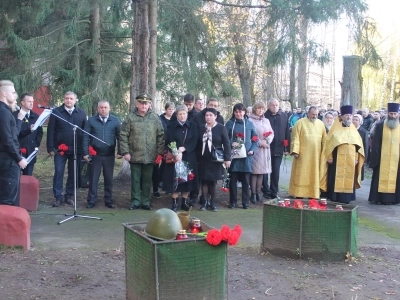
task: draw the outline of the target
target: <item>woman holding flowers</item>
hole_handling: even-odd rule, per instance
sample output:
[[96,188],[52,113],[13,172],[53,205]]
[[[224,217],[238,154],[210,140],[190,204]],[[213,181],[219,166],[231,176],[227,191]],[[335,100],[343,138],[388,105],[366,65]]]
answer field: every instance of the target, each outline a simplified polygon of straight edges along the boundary
[[230,175],[229,191],[230,193],[230,208],[235,208],[237,205],[237,182],[239,179],[242,183],[242,206],[244,210],[248,208],[250,192],[249,189],[250,179],[250,175],[252,171],[252,164],[253,156],[258,147],[258,138],[256,130],[253,123],[249,121],[246,115],[246,108],[242,103],[238,103],[233,108],[232,118],[225,124],[232,147],[232,161],[229,169]]
[[198,140],[198,129],[196,123],[187,120],[188,114],[188,108],[184,105],[179,105],[176,109],[176,114],[177,120],[169,122],[166,132],[165,145],[167,149],[175,155],[175,163],[167,163],[165,167],[164,176],[163,189],[168,193],[172,193],[172,205],[171,209],[175,212],[178,208],[178,203],[177,203],[179,192],[181,193],[181,209],[188,211],[190,207],[187,202],[187,198],[190,191],[193,190],[198,189],[197,180],[197,169],[196,154],[195,152]]
[[264,174],[268,174],[271,173],[271,160],[270,145],[273,140],[274,136],[273,130],[269,121],[264,115],[266,108],[265,104],[261,102],[258,102],[253,105],[252,109],[252,113],[248,119],[253,123],[258,135],[259,142],[258,143],[258,149],[254,155],[252,163],[252,172],[250,180],[251,190],[251,194],[250,201],[255,205],[257,201],[261,202],[261,198],[260,196]]
[[[227,168],[229,168],[231,161],[231,149],[228,134],[225,127],[216,121],[218,113],[214,108],[205,108],[205,126],[201,126],[199,129],[199,138],[197,156],[199,162],[198,177],[201,182],[201,186],[203,197],[201,204],[200,210],[210,209],[212,211],[217,211],[215,204],[215,200],[217,188],[217,181],[222,179],[224,172],[223,164]],[[212,161],[212,152],[216,149],[223,149],[223,163],[216,162]]]

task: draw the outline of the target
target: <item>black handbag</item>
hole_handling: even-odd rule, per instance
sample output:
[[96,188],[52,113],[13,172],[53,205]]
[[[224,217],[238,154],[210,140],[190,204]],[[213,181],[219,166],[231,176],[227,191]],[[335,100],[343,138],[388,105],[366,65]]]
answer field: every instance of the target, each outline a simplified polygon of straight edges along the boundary
[[222,148],[217,148],[212,145],[211,152],[211,160],[212,162],[223,163],[224,161],[224,152]]

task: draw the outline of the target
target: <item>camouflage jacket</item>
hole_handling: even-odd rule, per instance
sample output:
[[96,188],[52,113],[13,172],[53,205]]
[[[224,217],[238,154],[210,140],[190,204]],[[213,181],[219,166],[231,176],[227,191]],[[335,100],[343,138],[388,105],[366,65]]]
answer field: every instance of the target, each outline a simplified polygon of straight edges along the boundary
[[122,155],[129,153],[131,157],[130,163],[145,163],[143,164],[153,163],[158,155],[162,155],[164,147],[164,131],[158,115],[149,109],[147,113],[142,117],[138,112],[136,108],[133,112],[128,115],[122,124],[120,134],[120,146]]

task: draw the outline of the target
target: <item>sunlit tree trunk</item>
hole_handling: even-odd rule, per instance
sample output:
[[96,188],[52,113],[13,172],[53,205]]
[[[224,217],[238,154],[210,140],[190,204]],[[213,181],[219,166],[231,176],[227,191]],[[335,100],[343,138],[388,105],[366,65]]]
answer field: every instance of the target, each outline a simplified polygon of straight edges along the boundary
[[355,108],[360,108],[362,103],[361,101],[362,97],[362,76],[361,74],[363,58],[359,56],[343,56],[343,75],[341,85],[341,106],[346,105],[351,105]]

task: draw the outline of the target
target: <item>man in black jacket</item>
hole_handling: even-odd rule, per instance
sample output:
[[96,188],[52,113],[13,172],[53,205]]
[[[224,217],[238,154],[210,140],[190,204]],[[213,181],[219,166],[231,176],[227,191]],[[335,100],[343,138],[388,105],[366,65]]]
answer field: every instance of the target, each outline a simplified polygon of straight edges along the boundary
[[[268,109],[265,113],[265,117],[269,120],[272,128],[274,132],[274,138],[270,146],[271,156],[271,163],[272,171],[269,177],[268,174],[264,175],[263,184],[263,196],[266,198],[278,198],[279,185],[280,167],[283,155],[290,153],[289,146],[285,147],[284,144],[284,140],[288,140],[288,145],[290,145],[289,136],[290,138],[288,118],[286,114],[279,109],[279,101],[276,99],[271,99],[268,103]],[[270,178],[270,183],[268,183],[268,177]]]
[[110,114],[110,105],[108,101],[103,100],[98,102],[98,114],[89,118],[85,126],[85,131],[86,131],[99,139],[96,139],[86,134],[83,137],[83,159],[91,163],[89,170],[89,187],[87,199],[87,208],[93,208],[97,201],[97,195],[98,183],[100,176],[101,170],[103,170],[104,186],[104,195],[105,205],[109,208],[113,208],[115,207],[112,195],[113,185],[113,177],[115,161],[115,150],[118,149],[118,158],[123,158],[120,155],[119,137],[121,124],[119,119],[115,116]]
[[362,123],[361,127],[363,128],[369,133],[371,129],[372,124],[374,123],[374,119],[370,112],[368,108],[364,108],[362,111],[363,122]]
[[[195,102],[195,98],[193,94],[189,93],[187,93],[184,97],[184,104],[188,109],[188,114],[187,121],[192,121],[192,120],[197,112],[195,108],[194,109]],[[171,120],[171,121],[175,121],[177,120],[176,116],[176,112],[172,115]]]
[[27,162],[25,158],[21,156],[17,137],[20,127],[22,118],[15,119],[11,111],[11,107],[15,107],[17,96],[13,83],[8,80],[1,80],[0,83],[0,204],[13,205],[18,206],[19,202],[18,196],[19,194],[20,170],[26,168]]
[[[54,157],[54,162],[55,170],[53,180],[53,192],[55,199],[52,207],[57,207],[61,205],[64,200],[68,205],[73,205],[74,185],[74,131],[76,135],[76,151],[77,163],[76,170],[79,170],[80,160],[82,153],[82,131],[73,127],[70,123],[82,129],[84,128],[86,121],[86,113],[81,109],[75,106],[77,99],[77,95],[73,92],[67,92],[64,96],[64,104],[57,108],[53,109],[53,113],[50,117],[47,132],[47,150],[50,155]],[[63,181],[65,165],[68,160],[68,173],[64,197],[63,194]]]
[[[41,126],[36,129],[37,130],[31,131],[32,125],[38,120],[39,115],[32,111],[34,100],[33,95],[26,93],[21,96],[21,106],[20,111],[15,111],[13,114],[16,119],[18,118],[18,115],[21,111],[24,115],[24,117],[18,137],[19,142],[22,156],[27,157],[33,152],[35,151],[35,148],[39,147],[42,139],[43,134],[43,130]],[[34,164],[36,163],[36,157],[34,157],[25,169],[21,170],[23,175],[33,175]]]

